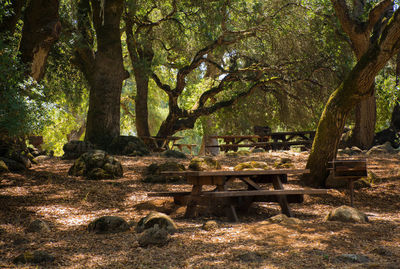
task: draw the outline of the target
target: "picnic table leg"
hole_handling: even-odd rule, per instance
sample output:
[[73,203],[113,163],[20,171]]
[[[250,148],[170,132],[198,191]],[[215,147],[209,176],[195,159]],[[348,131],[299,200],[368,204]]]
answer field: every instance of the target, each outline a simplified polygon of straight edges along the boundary
[[[282,213],[288,216],[289,217],[293,217],[293,213],[292,213],[288,203],[287,198],[285,195],[278,195],[277,198],[281,208]],[[277,175],[273,177],[273,183],[274,189],[279,190],[283,190],[284,188],[279,175]]]
[[201,193],[202,189],[202,185],[194,185],[192,189],[192,191],[188,199],[187,206],[184,218],[189,218],[194,217],[196,213],[197,201],[195,196],[197,196]]

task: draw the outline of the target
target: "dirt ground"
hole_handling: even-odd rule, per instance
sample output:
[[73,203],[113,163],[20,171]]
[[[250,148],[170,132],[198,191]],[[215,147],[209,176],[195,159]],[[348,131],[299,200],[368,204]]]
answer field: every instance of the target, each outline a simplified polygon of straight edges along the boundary
[[[118,156],[124,167],[124,177],[116,180],[89,181],[79,177],[68,176],[67,171],[73,162],[55,158],[45,161],[22,174],[4,174],[0,176],[0,268],[14,268],[13,258],[26,251],[43,250],[55,256],[55,262],[43,265],[19,265],[18,268],[301,268],[400,268],[400,155],[368,156],[368,170],[376,175],[374,186],[355,191],[355,207],[368,215],[370,222],[366,224],[354,224],[324,221],[325,216],[331,209],[349,203],[348,189],[330,190],[327,195],[306,196],[304,203],[291,206],[296,217],[303,221],[299,224],[274,224],[267,219],[280,213],[280,207],[273,203],[259,203],[254,205],[248,213],[239,216],[240,221],[234,224],[223,217],[203,216],[193,219],[183,219],[184,208],[173,207],[169,198],[148,198],[147,191],[189,190],[190,186],[183,184],[150,184],[142,182],[144,169],[153,162],[163,162],[168,159],[156,156],[146,157],[130,157]],[[115,234],[93,234],[87,232],[87,225],[95,218],[106,215],[120,216],[129,221],[136,221],[148,214],[151,209],[170,213],[178,226],[178,232],[172,235],[170,242],[164,247],[139,247],[134,229],[127,232]],[[225,169],[243,161],[258,160],[272,164],[281,157],[288,157],[293,160],[296,168],[304,168],[309,153],[287,152],[260,153],[242,157],[228,157],[223,155],[218,158]],[[50,225],[51,231],[47,233],[26,233],[25,228],[35,219],[46,220]],[[351,262],[337,258],[344,253],[368,256],[368,261],[363,263]],[[201,228],[204,222],[211,219],[218,221],[219,227],[213,231],[205,231]],[[297,177],[290,177],[288,187],[295,186],[300,183]],[[189,160],[176,160],[187,165]]]

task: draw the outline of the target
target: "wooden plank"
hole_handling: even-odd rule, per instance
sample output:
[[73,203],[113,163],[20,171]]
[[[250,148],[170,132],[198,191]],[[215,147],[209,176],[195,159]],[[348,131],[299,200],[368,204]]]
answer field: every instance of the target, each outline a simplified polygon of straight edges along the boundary
[[187,175],[186,180],[187,178],[187,183],[195,185],[224,185],[226,179],[225,176],[215,175],[198,176],[194,175],[186,174]]
[[268,196],[289,195],[306,194],[310,195],[315,194],[326,194],[328,191],[328,189],[298,189],[294,190],[233,190],[225,191],[211,192],[207,192],[203,193],[204,196],[219,197],[229,197],[250,196]]
[[267,170],[257,170],[235,171],[222,170],[216,171],[165,171],[160,174],[167,175],[182,175],[199,177],[214,176],[246,176],[269,175],[275,175],[298,174],[303,174],[310,173],[310,169],[271,169]]
[[[289,217],[293,217],[293,213],[292,213],[287,200],[286,196],[278,195],[280,196],[277,196],[278,203],[280,204],[281,208],[281,212]],[[276,176],[273,180],[273,185],[276,191],[277,190],[283,191],[284,189],[283,185],[278,176]]]

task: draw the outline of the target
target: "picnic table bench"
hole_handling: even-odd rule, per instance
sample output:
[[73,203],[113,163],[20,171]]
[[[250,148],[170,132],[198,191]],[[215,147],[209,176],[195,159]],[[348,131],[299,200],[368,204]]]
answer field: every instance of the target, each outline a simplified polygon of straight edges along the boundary
[[368,175],[367,170],[367,164],[366,159],[335,159],[328,163],[328,169],[331,172],[334,179],[344,180],[348,180],[349,189],[350,195],[350,204],[353,208],[354,200],[354,181],[359,179]]
[[222,141],[217,145],[206,145],[206,148],[212,148],[217,147],[226,152],[230,150],[237,151],[239,147],[258,148],[263,148],[267,150],[278,150],[282,149],[287,150],[292,146],[301,146],[303,150],[310,148],[313,142],[315,134],[315,131],[299,131],[295,132],[272,132],[267,134],[263,136],[257,135],[222,135],[208,136]]
[[[187,183],[192,185],[192,191],[172,192],[158,192],[148,193],[148,196],[169,197],[174,197],[174,201],[179,204],[183,204],[187,205],[185,216],[188,218],[196,216],[196,209],[198,205],[205,205],[210,209],[221,207],[225,208],[225,213],[231,220],[238,221],[236,208],[244,211],[248,209],[253,202],[276,202],[280,205],[282,213],[292,217],[293,215],[288,203],[299,203],[303,202],[303,194],[323,194],[327,193],[327,189],[284,189],[283,183],[287,183],[287,175],[309,173],[309,169],[273,169],[271,170],[224,171],[167,171],[162,173],[166,175],[180,175],[185,177]],[[230,187],[235,180],[244,183],[245,188],[233,189]],[[272,183],[274,189],[266,189],[263,185],[268,183]],[[214,186],[214,190],[202,190],[205,185]]]

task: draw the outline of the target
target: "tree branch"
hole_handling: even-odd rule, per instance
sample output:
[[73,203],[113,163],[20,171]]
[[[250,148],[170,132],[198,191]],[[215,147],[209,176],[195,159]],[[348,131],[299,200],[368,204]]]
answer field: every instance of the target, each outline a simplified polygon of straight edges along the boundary
[[370,11],[369,16],[367,27],[367,31],[370,32],[371,32],[377,22],[379,21],[386,10],[390,5],[392,1],[390,0],[384,0],[380,2]]

